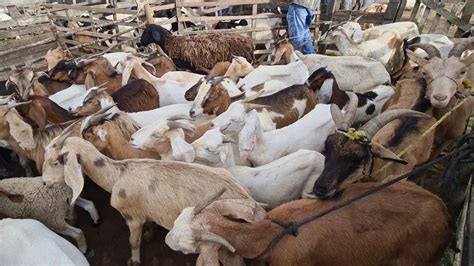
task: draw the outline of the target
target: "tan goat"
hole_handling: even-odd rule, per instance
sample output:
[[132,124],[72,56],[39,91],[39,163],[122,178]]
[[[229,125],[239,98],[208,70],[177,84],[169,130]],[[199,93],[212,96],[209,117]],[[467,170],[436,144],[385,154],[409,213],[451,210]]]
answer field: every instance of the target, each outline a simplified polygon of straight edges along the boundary
[[145,159],[132,159],[120,161],[113,160],[103,155],[90,143],[80,138],[74,137],[69,137],[69,128],[48,146],[43,178],[47,184],[60,183],[64,182],[73,189],[73,201],[78,197],[84,187],[83,171],[96,183],[111,194],[111,205],[119,211],[125,219],[130,230],[130,241],[132,253],[129,263],[135,265],[140,263],[140,245],[143,224],[148,220],[153,221],[167,229],[171,229],[176,218],[183,209],[193,205],[204,196],[223,187],[227,189],[225,198],[236,198],[251,199],[249,193],[226,170],[207,167],[199,165],[186,163]]
[[[275,266],[286,265],[433,265],[438,264],[453,235],[447,210],[441,199],[410,182],[402,182],[371,195],[351,205],[290,231],[267,253],[260,260]],[[272,210],[266,214],[259,211],[253,203],[243,200],[220,200],[212,202],[215,198],[197,206],[184,209],[176,220],[173,228],[166,237],[166,242],[172,249],[187,253],[201,253],[196,265],[219,265],[217,258],[217,249],[224,247],[246,258],[252,259],[258,256],[283,232],[283,228],[276,221],[287,226],[304,220],[352,198],[375,187],[378,183],[361,183],[350,186],[337,200],[325,201],[305,199],[284,204]]]

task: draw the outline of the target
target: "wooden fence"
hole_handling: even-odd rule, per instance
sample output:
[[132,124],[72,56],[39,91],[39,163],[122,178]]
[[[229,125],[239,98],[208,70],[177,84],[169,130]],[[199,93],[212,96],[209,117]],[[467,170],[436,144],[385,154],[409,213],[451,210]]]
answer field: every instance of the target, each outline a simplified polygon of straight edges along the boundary
[[464,32],[469,31],[471,27],[470,22],[474,8],[474,1],[470,0],[416,0],[415,5],[410,16],[410,20],[416,22],[419,27],[420,33],[438,33],[446,35],[450,37],[459,37]]

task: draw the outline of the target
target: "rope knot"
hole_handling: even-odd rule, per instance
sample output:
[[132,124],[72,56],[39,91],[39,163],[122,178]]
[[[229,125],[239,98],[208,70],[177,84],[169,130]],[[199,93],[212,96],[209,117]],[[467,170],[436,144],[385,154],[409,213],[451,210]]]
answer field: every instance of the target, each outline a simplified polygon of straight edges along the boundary
[[285,229],[285,233],[288,234],[290,234],[294,236],[295,237],[299,236],[298,235],[298,226],[293,222],[289,223]]

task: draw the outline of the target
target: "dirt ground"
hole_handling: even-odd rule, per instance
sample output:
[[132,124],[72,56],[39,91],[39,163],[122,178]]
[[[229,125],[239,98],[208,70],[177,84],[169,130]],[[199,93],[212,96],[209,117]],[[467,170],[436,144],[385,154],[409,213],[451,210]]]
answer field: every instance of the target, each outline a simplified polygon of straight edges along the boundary
[[[95,226],[89,216],[84,210],[77,208],[77,222],[75,226],[82,229],[84,232],[89,249],[93,252],[93,256],[88,259],[91,265],[103,266],[118,265],[125,265],[130,256],[130,247],[128,243],[129,231],[122,216],[114,208],[110,206],[110,194],[103,190],[88,179],[82,196],[94,202],[97,208],[101,220],[98,226]],[[141,247],[141,265],[165,266],[176,265],[195,265],[196,255],[186,255],[172,250],[165,244],[164,239],[167,231],[159,226],[150,242],[143,240]]]

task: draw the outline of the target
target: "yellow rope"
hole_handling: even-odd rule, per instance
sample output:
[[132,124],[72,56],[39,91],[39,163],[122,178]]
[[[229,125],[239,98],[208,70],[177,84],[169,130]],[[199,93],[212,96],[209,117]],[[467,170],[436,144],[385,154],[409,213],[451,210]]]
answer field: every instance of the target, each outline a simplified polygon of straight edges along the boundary
[[[464,104],[469,98],[469,96],[468,96],[456,105],[448,112],[441,117],[440,119],[429,128],[419,137],[411,144],[404,149],[396,156],[401,157],[404,155],[414,147],[419,141],[425,137],[434,130],[456,110]],[[380,173],[391,165],[394,162],[387,162],[384,166],[376,171],[375,175],[376,175]]]

